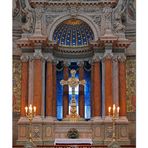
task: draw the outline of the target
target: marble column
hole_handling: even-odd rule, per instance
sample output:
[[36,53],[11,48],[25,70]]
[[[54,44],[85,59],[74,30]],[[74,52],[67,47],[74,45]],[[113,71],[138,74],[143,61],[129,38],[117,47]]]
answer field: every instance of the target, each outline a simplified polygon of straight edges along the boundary
[[108,107],[113,105],[112,89],[112,57],[111,53],[107,53],[109,54],[105,55],[104,59],[105,69],[105,114],[107,117],[108,113]]
[[[69,102],[68,89],[68,85],[64,85],[63,88],[63,116],[65,119],[67,114],[68,116],[69,112]],[[64,74],[64,80],[66,80],[67,81],[69,76],[69,72],[68,67],[67,65],[64,65],[63,74],[64,72],[63,76]]]
[[93,77],[93,84],[92,82],[93,88],[92,86],[93,92],[92,107],[92,117],[96,117],[101,116],[101,89],[100,74],[100,62],[99,57],[97,57],[93,59],[93,61],[94,59],[92,68],[93,73],[92,71]]
[[22,88],[21,93],[21,115],[23,118],[26,114],[25,111],[25,107],[28,106],[28,67],[29,69],[28,57],[27,56],[23,56],[21,57],[22,63],[22,69],[21,76],[22,74],[21,85],[21,90]]
[[[85,108],[84,110],[85,105],[84,100],[84,86],[83,85],[79,85],[79,113],[80,117],[84,118],[84,112]],[[81,65],[79,67],[79,79],[80,81],[84,79],[84,67],[82,66],[84,66],[81,62]]]
[[121,56],[120,58],[119,56],[119,100],[120,112],[120,116],[126,116],[126,58],[125,56]]
[[57,109],[56,104],[57,106],[56,95],[56,64],[57,63],[53,62],[52,66],[53,72],[52,70],[53,80],[53,84],[52,82],[53,86],[53,99],[52,106],[53,104],[52,111],[52,116],[55,117],[57,116]]
[[36,106],[37,110],[36,111],[36,115],[38,115],[36,116],[41,115],[42,108],[41,104],[42,106],[42,57],[34,56],[34,90],[33,97],[34,95],[33,100],[33,105]]
[[52,116],[53,106],[53,67],[52,62],[53,61],[49,60],[47,62],[47,68],[46,83],[46,116]]
[[119,82],[118,67],[118,58],[114,56],[112,61],[113,63],[112,62],[113,66],[112,75],[113,73],[112,77],[113,83],[112,82],[113,94],[113,104],[116,104],[118,107],[119,103]]

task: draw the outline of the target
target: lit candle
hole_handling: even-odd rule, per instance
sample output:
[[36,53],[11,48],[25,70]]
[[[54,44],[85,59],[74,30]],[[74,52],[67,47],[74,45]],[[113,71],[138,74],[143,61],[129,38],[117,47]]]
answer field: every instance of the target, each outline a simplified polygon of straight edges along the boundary
[[111,110],[111,107],[108,107],[108,111],[110,114]]
[[32,113],[32,105],[30,104],[29,108],[29,112]]
[[117,113],[119,114],[120,107],[117,107]]
[[34,106],[34,114],[36,111],[36,106]]
[[115,112],[115,108],[116,108],[114,103],[113,106],[113,115]]
[[25,110],[27,114],[28,111],[28,107],[26,105]]

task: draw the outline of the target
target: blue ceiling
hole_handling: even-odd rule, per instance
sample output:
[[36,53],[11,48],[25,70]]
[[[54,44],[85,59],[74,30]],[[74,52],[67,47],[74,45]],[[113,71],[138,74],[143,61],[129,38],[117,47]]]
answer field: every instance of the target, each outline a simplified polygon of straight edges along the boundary
[[88,24],[83,21],[76,19],[71,19],[67,20],[59,24],[55,30],[53,35],[53,39],[55,42],[59,42],[57,43],[62,46],[62,45],[65,46],[84,46],[88,45],[90,41],[94,39],[94,35],[91,29],[88,25]]

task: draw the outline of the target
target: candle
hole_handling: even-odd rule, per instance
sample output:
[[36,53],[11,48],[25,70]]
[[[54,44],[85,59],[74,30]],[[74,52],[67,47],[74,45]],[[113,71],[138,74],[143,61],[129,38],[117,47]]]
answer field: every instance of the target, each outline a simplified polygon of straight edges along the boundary
[[115,112],[115,108],[116,108],[114,103],[113,106],[113,115]]
[[110,114],[111,110],[111,107],[108,107],[108,111]]
[[120,107],[117,107],[117,113],[119,114]]
[[26,105],[25,110],[27,114],[28,111],[28,107]]
[[34,106],[34,114],[36,111],[36,106]]
[[30,104],[29,108],[29,112],[32,113],[32,105]]

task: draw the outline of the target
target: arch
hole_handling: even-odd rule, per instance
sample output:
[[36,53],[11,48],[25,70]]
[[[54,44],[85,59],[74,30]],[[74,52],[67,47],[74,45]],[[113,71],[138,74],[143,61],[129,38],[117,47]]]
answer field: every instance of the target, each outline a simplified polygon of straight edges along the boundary
[[[49,40],[53,40],[53,35],[54,31],[58,25],[64,21],[73,18],[69,15],[63,15],[65,16],[60,16],[53,21],[52,24],[49,24],[47,29],[47,33]],[[94,23],[91,18],[90,18],[87,16],[81,15],[77,15],[76,19],[79,19],[83,21],[89,25],[89,26],[92,30],[94,35],[94,39],[95,41],[99,39],[98,38],[100,34],[98,26],[95,24]]]

